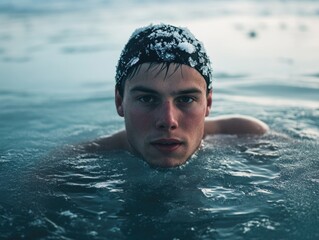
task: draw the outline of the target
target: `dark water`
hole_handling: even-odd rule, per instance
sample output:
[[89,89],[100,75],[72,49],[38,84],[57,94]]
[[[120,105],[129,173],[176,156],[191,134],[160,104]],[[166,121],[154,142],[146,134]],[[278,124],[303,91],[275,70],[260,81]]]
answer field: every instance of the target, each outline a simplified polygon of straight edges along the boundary
[[[310,108],[287,106],[268,107],[250,103],[231,100],[226,93],[221,93],[215,104],[221,104],[231,112],[239,103],[245,114],[250,112],[268,123],[272,129],[270,133],[262,137],[213,136],[206,139],[205,147],[184,166],[176,169],[164,170],[151,168],[141,160],[124,152],[115,152],[98,155],[81,153],[69,154],[61,147],[67,144],[91,139],[106,132],[112,132],[122,127],[121,118],[109,116],[113,103],[113,98],[102,97],[96,88],[94,94],[87,93],[78,98],[62,96],[48,101],[49,96],[28,97],[28,94],[2,93],[2,98],[12,98],[10,108],[3,108],[1,115],[1,130],[3,134],[1,146],[0,203],[0,217],[1,238],[8,239],[192,239],[272,239],[316,239],[319,235],[318,227],[319,205],[317,200],[319,188],[318,161],[318,134],[319,110]],[[223,111],[216,107],[215,112]],[[245,91],[249,92],[250,86]]]
[[[12,162],[9,168],[2,162],[2,170],[7,169],[1,175],[1,182],[6,182],[1,187],[1,232],[2,238],[92,239],[242,239],[252,238],[265,239],[271,238],[280,239],[293,238],[317,239],[319,233],[317,228],[319,208],[317,199],[319,178],[316,157],[318,153],[318,144],[305,141],[286,141],[281,137],[269,135],[261,138],[247,137],[215,137],[210,139],[205,148],[186,165],[180,168],[171,170],[160,170],[152,169],[140,160],[125,153],[115,153],[104,155],[81,154],[71,157],[64,157],[57,153],[26,166],[25,161],[14,169]],[[28,154],[24,152],[23,157],[28,158]],[[13,179],[12,174],[18,174]]]
[[[50,2],[30,0],[26,1],[2,1],[0,7],[0,239],[319,239],[319,209],[319,125],[318,34],[318,2],[306,0],[302,5],[296,1],[270,1],[264,4],[253,1],[208,1],[201,5],[186,1],[174,3],[142,2],[84,1],[80,4],[65,0]],[[69,153],[70,144],[89,140],[105,134],[111,134],[123,127],[123,120],[116,115],[113,97],[113,82],[115,65],[121,49],[133,29],[151,21],[161,21],[189,27],[199,35],[213,59],[214,73],[214,101],[211,116],[227,114],[244,114],[259,118],[270,126],[271,132],[261,137],[212,136],[206,139],[204,148],[183,167],[167,170],[151,168],[141,160],[122,151],[101,154]]]

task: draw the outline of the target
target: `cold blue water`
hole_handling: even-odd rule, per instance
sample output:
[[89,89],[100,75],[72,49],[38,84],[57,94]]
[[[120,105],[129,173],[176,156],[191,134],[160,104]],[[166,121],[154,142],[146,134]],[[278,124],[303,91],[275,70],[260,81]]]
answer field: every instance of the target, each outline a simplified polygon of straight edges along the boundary
[[[0,239],[319,239],[319,209],[319,54],[319,2],[313,1],[205,1],[199,4],[188,1],[163,2],[151,1],[84,1],[80,3],[69,0],[47,2],[35,0],[15,1],[4,0],[0,5]],[[204,143],[204,147],[183,166],[172,169],[155,169],[129,153],[118,151],[100,154],[77,153],[70,151],[72,145],[116,132],[124,127],[123,119],[116,115],[113,96],[115,68],[121,50],[133,30],[151,22],[164,22],[187,27],[204,43],[213,63],[214,75],[213,107],[211,117],[227,114],[242,114],[256,117],[266,122],[272,130],[264,136],[209,136]]]

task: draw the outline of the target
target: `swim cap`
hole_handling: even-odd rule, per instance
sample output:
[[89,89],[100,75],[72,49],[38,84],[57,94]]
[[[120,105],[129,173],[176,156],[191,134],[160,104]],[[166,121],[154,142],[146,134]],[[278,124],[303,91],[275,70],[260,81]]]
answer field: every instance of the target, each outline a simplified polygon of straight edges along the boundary
[[175,27],[175,26],[164,24],[152,25],[152,24],[146,27],[138,28],[132,35],[122,51],[116,70],[116,83],[121,89],[123,81],[125,81],[131,69],[143,63],[164,63],[162,62],[184,64],[196,69],[204,78],[207,84],[207,89],[212,90],[212,72],[211,63],[207,55],[203,44],[195,38],[193,34],[186,28]]

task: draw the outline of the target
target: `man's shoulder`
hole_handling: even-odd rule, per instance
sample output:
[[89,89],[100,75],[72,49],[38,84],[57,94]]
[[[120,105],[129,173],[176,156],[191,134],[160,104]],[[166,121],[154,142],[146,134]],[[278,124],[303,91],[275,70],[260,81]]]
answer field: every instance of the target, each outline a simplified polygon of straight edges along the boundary
[[260,135],[265,134],[269,129],[268,125],[262,121],[253,117],[241,115],[229,115],[225,116],[222,116],[206,120],[205,125],[205,135],[224,134],[228,134],[241,135],[245,134]]
[[115,150],[126,150],[127,148],[126,132],[123,130],[109,136],[104,136],[92,141],[81,144],[81,146],[85,151],[90,152],[108,151]]

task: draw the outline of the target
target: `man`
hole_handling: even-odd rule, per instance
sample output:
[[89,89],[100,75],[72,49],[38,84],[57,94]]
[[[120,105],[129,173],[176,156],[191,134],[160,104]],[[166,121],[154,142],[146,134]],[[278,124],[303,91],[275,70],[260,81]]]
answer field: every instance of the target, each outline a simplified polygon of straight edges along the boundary
[[142,158],[152,166],[161,167],[174,167],[184,164],[200,147],[203,139],[206,135],[219,134],[264,134],[268,129],[267,125],[256,119],[245,117],[223,117],[206,121],[205,119],[209,114],[212,104],[212,88],[211,63],[202,44],[186,29],[163,24],[137,29],[133,34],[126,45],[122,53],[117,67],[116,78],[115,101],[117,112],[125,121],[125,130],[108,137],[101,138],[84,146],[87,151],[101,151],[117,149],[126,150]]

